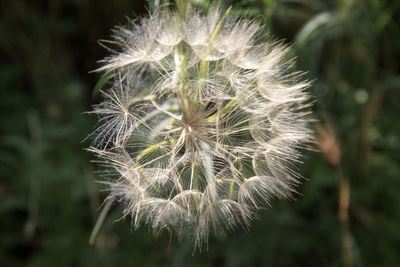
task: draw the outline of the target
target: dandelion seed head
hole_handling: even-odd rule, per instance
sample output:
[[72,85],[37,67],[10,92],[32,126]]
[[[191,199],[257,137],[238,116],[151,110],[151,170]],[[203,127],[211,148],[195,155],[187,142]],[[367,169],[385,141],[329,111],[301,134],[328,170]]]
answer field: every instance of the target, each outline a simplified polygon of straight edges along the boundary
[[295,165],[300,159],[300,150],[313,139],[307,125],[311,98],[306,91],[311,84],[301,78],[302,74],[291,71],[293,62],[284,58],[289,48],[275,42],[267,41],[262,32],[262,28],[257,22],[228,15],[215,5],[205,14],[188,7],[184,15],[170,10],[158,10],[147,18],[115,29],[112,44],[118,47],[112,55],[101,61],[104,65],[97,70],[111,73],[115,84],[103,92],[104,100],[91,111],[99,116],[99,127],[92,133],[94,141],[91,150],[96,154],[104,167],[111,195],[124,203],[124,214],[131,216],[135,228],[145,223],[156,232],[167,231],[175,232],[179,237],[192,237],[197,247],[207,240],[210,232],[230,232],[239,227],[247,228],[259,209],[266,206],[274,198],[290,198],[302,178],[295,170]]

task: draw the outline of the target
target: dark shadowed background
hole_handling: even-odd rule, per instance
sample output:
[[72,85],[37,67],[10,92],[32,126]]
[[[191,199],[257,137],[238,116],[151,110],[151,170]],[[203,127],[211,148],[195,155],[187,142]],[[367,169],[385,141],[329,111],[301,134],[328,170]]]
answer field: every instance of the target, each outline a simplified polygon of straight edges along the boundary
[[[0,4],[0,260],[0,266],[270,266],[400,266],[400,18],[400,1],[360,0],[264,0],[223,2],[223,6],[233,5],[233,12],[255,18],[266,25],[265,29],[292,46],[291,55],[297,57],[297,69],[307,71],[307,78],[315,81],[310,91],[315,98],[314,116],[318,121],[311,125],[315,130],[319,152],[305,152],[304,163],[297,166],[305,178],[295,201],[272,201],[272,208],[263,210],[249,232],[240,229],[227,237],[211,236],[207,247],[192,255],[192,244],[184,241],[180,243],[166,234],[156,238],[145,228],[133,232],[129,218],[121,220],[121,206],[112,208],[94,245],[89,247],[88,240],[106,194],[96,181],[95,166],[91,163],[92,155],[84,150],[91,142],[81,142],[94,128],[96,117],[83,114],[99,101],[95,86],[101,74],[88,72],[100,67],[97,61],[107,55],[107,51],[96,42],[100,39],[109,39],[113,25],[126,24],[126,17],[146,15],[149,4],[145,1],[107,0],[2,0]],[[192,4],[206,7],[206,1],[191,0]]]

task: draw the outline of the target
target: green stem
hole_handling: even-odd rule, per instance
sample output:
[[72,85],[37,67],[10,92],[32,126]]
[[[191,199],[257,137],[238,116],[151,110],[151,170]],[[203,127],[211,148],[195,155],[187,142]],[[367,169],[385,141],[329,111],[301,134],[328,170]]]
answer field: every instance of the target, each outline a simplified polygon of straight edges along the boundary
[[136,159],[135,163],[138,165],[140,165],[139,162],[144,156],[150,153],[156,149],[157,149],[165,145],[169,144],[169,141],[167,140],[150,146],[140,152]]
[[138,170],[145,178],[149,183],[153,189],[157,191],[159,193],[160,191],[158,187],[143,173],[140,167],[141,164],[139,162],[144,156],[161,147],[171,143],[167,140],[156,144],[152,145],[141,151],[137,157],[136,158],[135,162],[138,168]]
[[212,35],[208,44],[208,45],[205,56],[201,63],[199,74],[200,85],[199,86],[197,93],[197,97],[200,103],[201,92],[203,84],[202,79],[205,77],[207,65],[208,61],[206,59],[211,51],[213,43],[224,21],[230,12],[232,8],[232,6],[230,6],[224,14],[222,18],[220,20],[212,34]]
[[[231,100],[220,110],[219,115],[220,116],[231,110],[232,106],[236,104],[236,99],[233,99]],[[207,121],[211,121],[215,119],[216,119],[217,113],[214,114],[202,120]]]
[[182,19],[184,19],[186,14],[185,9],[185,0],[175,0],[176,5],[179,13]]
[[[228,198],[231,199],[233,194],[234,185],[235,183],[235,179],[233,178],[230,184],[230,188]],[[240,158],[238,158],[237,161],[239,165],[239,171],[242,171],[243,167],[242,163],[241,162]]]

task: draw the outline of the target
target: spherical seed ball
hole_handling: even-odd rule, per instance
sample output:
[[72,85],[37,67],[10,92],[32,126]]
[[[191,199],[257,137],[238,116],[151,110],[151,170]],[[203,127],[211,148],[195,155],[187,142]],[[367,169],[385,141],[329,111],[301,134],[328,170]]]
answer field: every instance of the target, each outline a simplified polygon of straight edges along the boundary
[[135,228],[147,223],[156,233],[165,230],[174,232],[181,236],[192,236],[197,247],[206,241],[211,230],[229,232],[240,226],[247,227],[257,210],[265,205],[272,197],[289,198],[301,178],[291,167],[300,159],[299,149],[311,141],[311,133],[307,126],[310,103],[309,96],[305,91],[309,86],[309,82],[301,80],[301,72],[291,72],[292,62],[284,58],[289,48],[266,40],[261,26],[254,21],[235,17],[215,6],[205,14],[189,7],[183,13],[160,9],[138,23],[133,23],[114,29],[113,54],[102,61],[104,65],[99,70],[111,73],[115,84],[103,93],[105,99],[92,111],[100,117],[100,127],[93,133],[94,141],[92,149],[104,163],[110,195],[123,202],[125,215],[132,215]]

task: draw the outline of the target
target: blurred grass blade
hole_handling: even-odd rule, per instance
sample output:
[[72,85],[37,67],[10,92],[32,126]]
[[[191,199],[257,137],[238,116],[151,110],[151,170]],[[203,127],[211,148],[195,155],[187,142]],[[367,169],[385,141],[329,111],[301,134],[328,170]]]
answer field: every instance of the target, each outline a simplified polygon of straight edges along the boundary
[[95,86],[93,92],[92,97],[94,97],[98,95],[101,89],[105,87],[105,86],[109,80],[109,78],[115,73],[112,71],[110,71],[101,76],[101,77]]
[[330,12],[321,12],[308,21],[300,31],[296,37],[296,44],[300,46],[304,46],[308,40],[310,40],[317,30],[317,29],[329,24],[333,22],[335,18],[334,14]]
[[99,216],[94,227],[89,239],[89,245],[93,245],[95,241],[99,231],[104,222],[105,218],[108,213],[115,198],[113,197],[108,199]]
[[400,5],[400,1],[393,1],[395,2],[383,11],[381,11],[375,23],[375,27],[378,32],[383,30],[392,20],[392,18],[397,10],[398,10]]
[[[327,8],[326,2],[325,4],[324,1],[305,0],[283,0],[282,3],[291,4],[298,4],[311,8],[315,10],[322,10]],[[265,0],[265,2],[270,2],[270,0]]]

